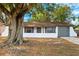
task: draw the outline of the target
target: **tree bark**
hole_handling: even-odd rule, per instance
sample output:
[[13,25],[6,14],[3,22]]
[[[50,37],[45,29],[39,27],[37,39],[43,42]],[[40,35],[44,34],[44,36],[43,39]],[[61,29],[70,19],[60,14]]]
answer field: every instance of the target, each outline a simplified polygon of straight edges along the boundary
[[18,45],[23,43],[23,39],[22,41],[23,37],[23,21],[20,17],[20,19],[16,19],[16,17],[11,17],[10,20],[11,18],[9,26],[9,30],[8,41],[7,40],[8,43]]

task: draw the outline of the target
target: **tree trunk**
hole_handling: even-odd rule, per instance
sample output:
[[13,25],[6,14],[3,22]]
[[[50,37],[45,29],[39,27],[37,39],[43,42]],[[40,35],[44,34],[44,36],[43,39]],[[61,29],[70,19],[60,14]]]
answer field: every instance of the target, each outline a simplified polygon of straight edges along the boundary
[[11,20],[10,19],[9,29],[8,42],[9,43],[18,45],[23,43],[23,39],[22,41],[23,37],[23,20],[22,19],[10,18]]

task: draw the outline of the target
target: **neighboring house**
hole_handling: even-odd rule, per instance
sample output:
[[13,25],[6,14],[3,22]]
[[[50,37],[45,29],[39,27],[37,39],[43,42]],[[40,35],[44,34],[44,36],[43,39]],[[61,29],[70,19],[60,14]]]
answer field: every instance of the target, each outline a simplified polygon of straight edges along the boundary
[[78,37],[79,35],[79,30],[75,30],[75,31],[77,34]]
[[[30,38],[28,37],[37,38],[53,38],[62,37],[66,37],[77,36],[77,35],[72,26],[72,25],[69,24],[64,22],[65,23],[57,22],[28,22],[30,23],[24,22],[23,35],[23,37],[27,37]],[[7,36],[8,34],[8,28],[7,26],[5,30],[2,34],[2,36]]]

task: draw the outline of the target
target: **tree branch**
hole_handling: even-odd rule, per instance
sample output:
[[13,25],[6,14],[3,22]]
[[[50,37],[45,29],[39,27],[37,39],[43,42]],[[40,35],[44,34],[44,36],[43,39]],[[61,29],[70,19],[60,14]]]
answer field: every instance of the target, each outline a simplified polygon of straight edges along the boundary
[[0,10],[7,15],[10,15],[10,13],[0,2]]
[[27,12],[33,7],[33,4],[31,3],[30,2],[29,6],[23,6],[22,8],[22,12],[20,12],[17,14],[17,18],[22,18],[25,14]]
[[19,4],[18,3],[16,7],[12,9],[11,14],[14,15],[18,13],[19,13],[22,8],[24,4],[22,3]]
[[5,23],[5,21],[1,18],[0,17],[0,22]]

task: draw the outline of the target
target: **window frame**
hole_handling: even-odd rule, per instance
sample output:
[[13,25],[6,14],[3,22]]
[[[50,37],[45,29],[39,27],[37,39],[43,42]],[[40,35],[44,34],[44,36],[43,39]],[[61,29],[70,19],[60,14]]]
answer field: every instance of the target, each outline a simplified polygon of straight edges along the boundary
[[[56,33],[56,27],[45,27],[45,33]],[[50,31],[48,30],[52,29],[52,31]]]
[[[41,31],[42,28],[40,27],[35,28],[37,29],[36,33],[42,33],[42,29]],[[40,32],[38,32],[38,28],[40,28]]]
[[27,33],[34,33],[34,27],[24,27],[24,32]]

